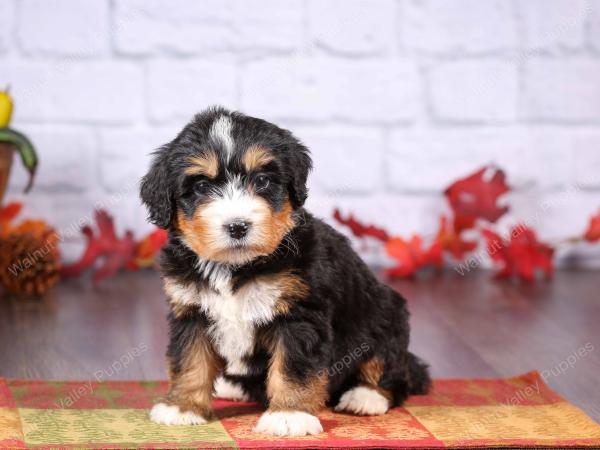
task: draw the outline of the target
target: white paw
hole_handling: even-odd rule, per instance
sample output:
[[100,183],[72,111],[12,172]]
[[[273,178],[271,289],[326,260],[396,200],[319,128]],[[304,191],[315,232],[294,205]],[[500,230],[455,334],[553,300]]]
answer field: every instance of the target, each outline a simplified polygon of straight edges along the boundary
[[381,415],[386,413],[389,408],[389,400],[374,389],[363,386],[359,386],[349,390],[342,395],[338,404],[335,408],[336,411],[345,411],[360,415]]
[[150,413],[150,417],[152,421],[159,424],[174,425],[194,425],[208,423],[202,416],[196,414],[191,411],[181,412],[178,406],[174,405],[168,405],[164,403],[157,403],[152,409]]
[[249,397],[244,391],[240,385],[231,382],[222,377],[218,377],[215,382],[214,386],[215,396],[218,398],[232,400],[244,401],[248,401]]
[[262,415],[253,431],[258,433],[262,433],[280,436],[301,436],[318,434],[323,432],[323,429],[318,418],[305,412],[297,411],[281,411],[273,412],[267,411]]

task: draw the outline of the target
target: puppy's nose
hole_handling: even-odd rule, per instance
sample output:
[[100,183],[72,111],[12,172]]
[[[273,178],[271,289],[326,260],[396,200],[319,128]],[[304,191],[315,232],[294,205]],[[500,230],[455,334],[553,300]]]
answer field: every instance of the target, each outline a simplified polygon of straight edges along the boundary
[[244,237],[247,233],[250,227],[250,222],[240,219],[236,219],[225,226],[230,236],[235,239],[240,239]]

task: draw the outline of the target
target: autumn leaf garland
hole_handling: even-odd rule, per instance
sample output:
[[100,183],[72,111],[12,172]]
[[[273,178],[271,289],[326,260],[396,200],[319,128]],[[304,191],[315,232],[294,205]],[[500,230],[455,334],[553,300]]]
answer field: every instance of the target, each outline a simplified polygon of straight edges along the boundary
[[[535,280],[539,274],[550,278],[554,269],[553,259],[555,250],[551,245],[539,241],[534,230],[522,223],[511,228],[509,238],[504,238],[491,228],[510,208],[499,204],[500,197],[510,191],[504,171],[496,167],[486,166],[472,174],[451,184],[444,192],[452,212],[452,217],[441,216],[438,231],[431,243],[426,246],[421,235],[416,234],[407,239],[397,236],[392,236],[385,230],[374,225],[364,225],[352,215],[345,217],[336,209],[333,216],[337,222],[348,227],[355,236],[361,238],[373,238],[383,242],[388,256],[394,261],[394,265],[385,271],[386,275],[393,277],[412,277],[425,268],[442,268],[446,255],[463,266],[469,267],[469,263],[478,264],[478,259],[472,257],[478,246],[478,242],[464,238],[466,231],[478,232],[486,241],[485,251],[497,268],[496,277],[507,278],[515,277],[529,281]],[[588,229],[582,236],[568,240],[572,242],[584,241],[595,242],[600,241],[600,210],[590,221]]]

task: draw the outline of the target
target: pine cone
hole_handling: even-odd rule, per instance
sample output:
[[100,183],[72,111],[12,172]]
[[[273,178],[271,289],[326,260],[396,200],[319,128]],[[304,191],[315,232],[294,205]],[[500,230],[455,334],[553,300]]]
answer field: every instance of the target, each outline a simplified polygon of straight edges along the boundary
[[18,295],[35,295],[40,296],[44,294],[58,282],[60,277],[60,262],[56,236],[52,230],[45,233],[36,233],[28,232],[11,234],[0,238],[0,285],[8,292]]

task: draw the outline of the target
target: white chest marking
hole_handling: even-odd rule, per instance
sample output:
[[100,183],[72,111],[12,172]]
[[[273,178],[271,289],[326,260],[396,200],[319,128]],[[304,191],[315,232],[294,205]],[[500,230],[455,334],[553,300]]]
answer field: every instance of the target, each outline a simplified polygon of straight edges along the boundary
[[203,274],[204,279],[208,281],[209,285],[214,289],[218,291],[225,291],[229,289],[231,278],[231,273],[230,269],[220,264],[198,258],[197,269],[199,273]]
[[231,292],[229,280],[220,286],[219,290],[198,290],[195,285],[181,285],[173,280],[165,279],[165,289],[173,301],[183,304],[197,304],[209,318],[213,322],[208,331],[216,350],[226,360],[226,373],[233,375],[242,375],[248,373],[248,368],[244,361],[244,357],[249,355],[253,349],[256,328],[271,321],[274,316],[274,307],[281,293],[277,285],[263,281],[254,281],[245,285],[235,293]]

